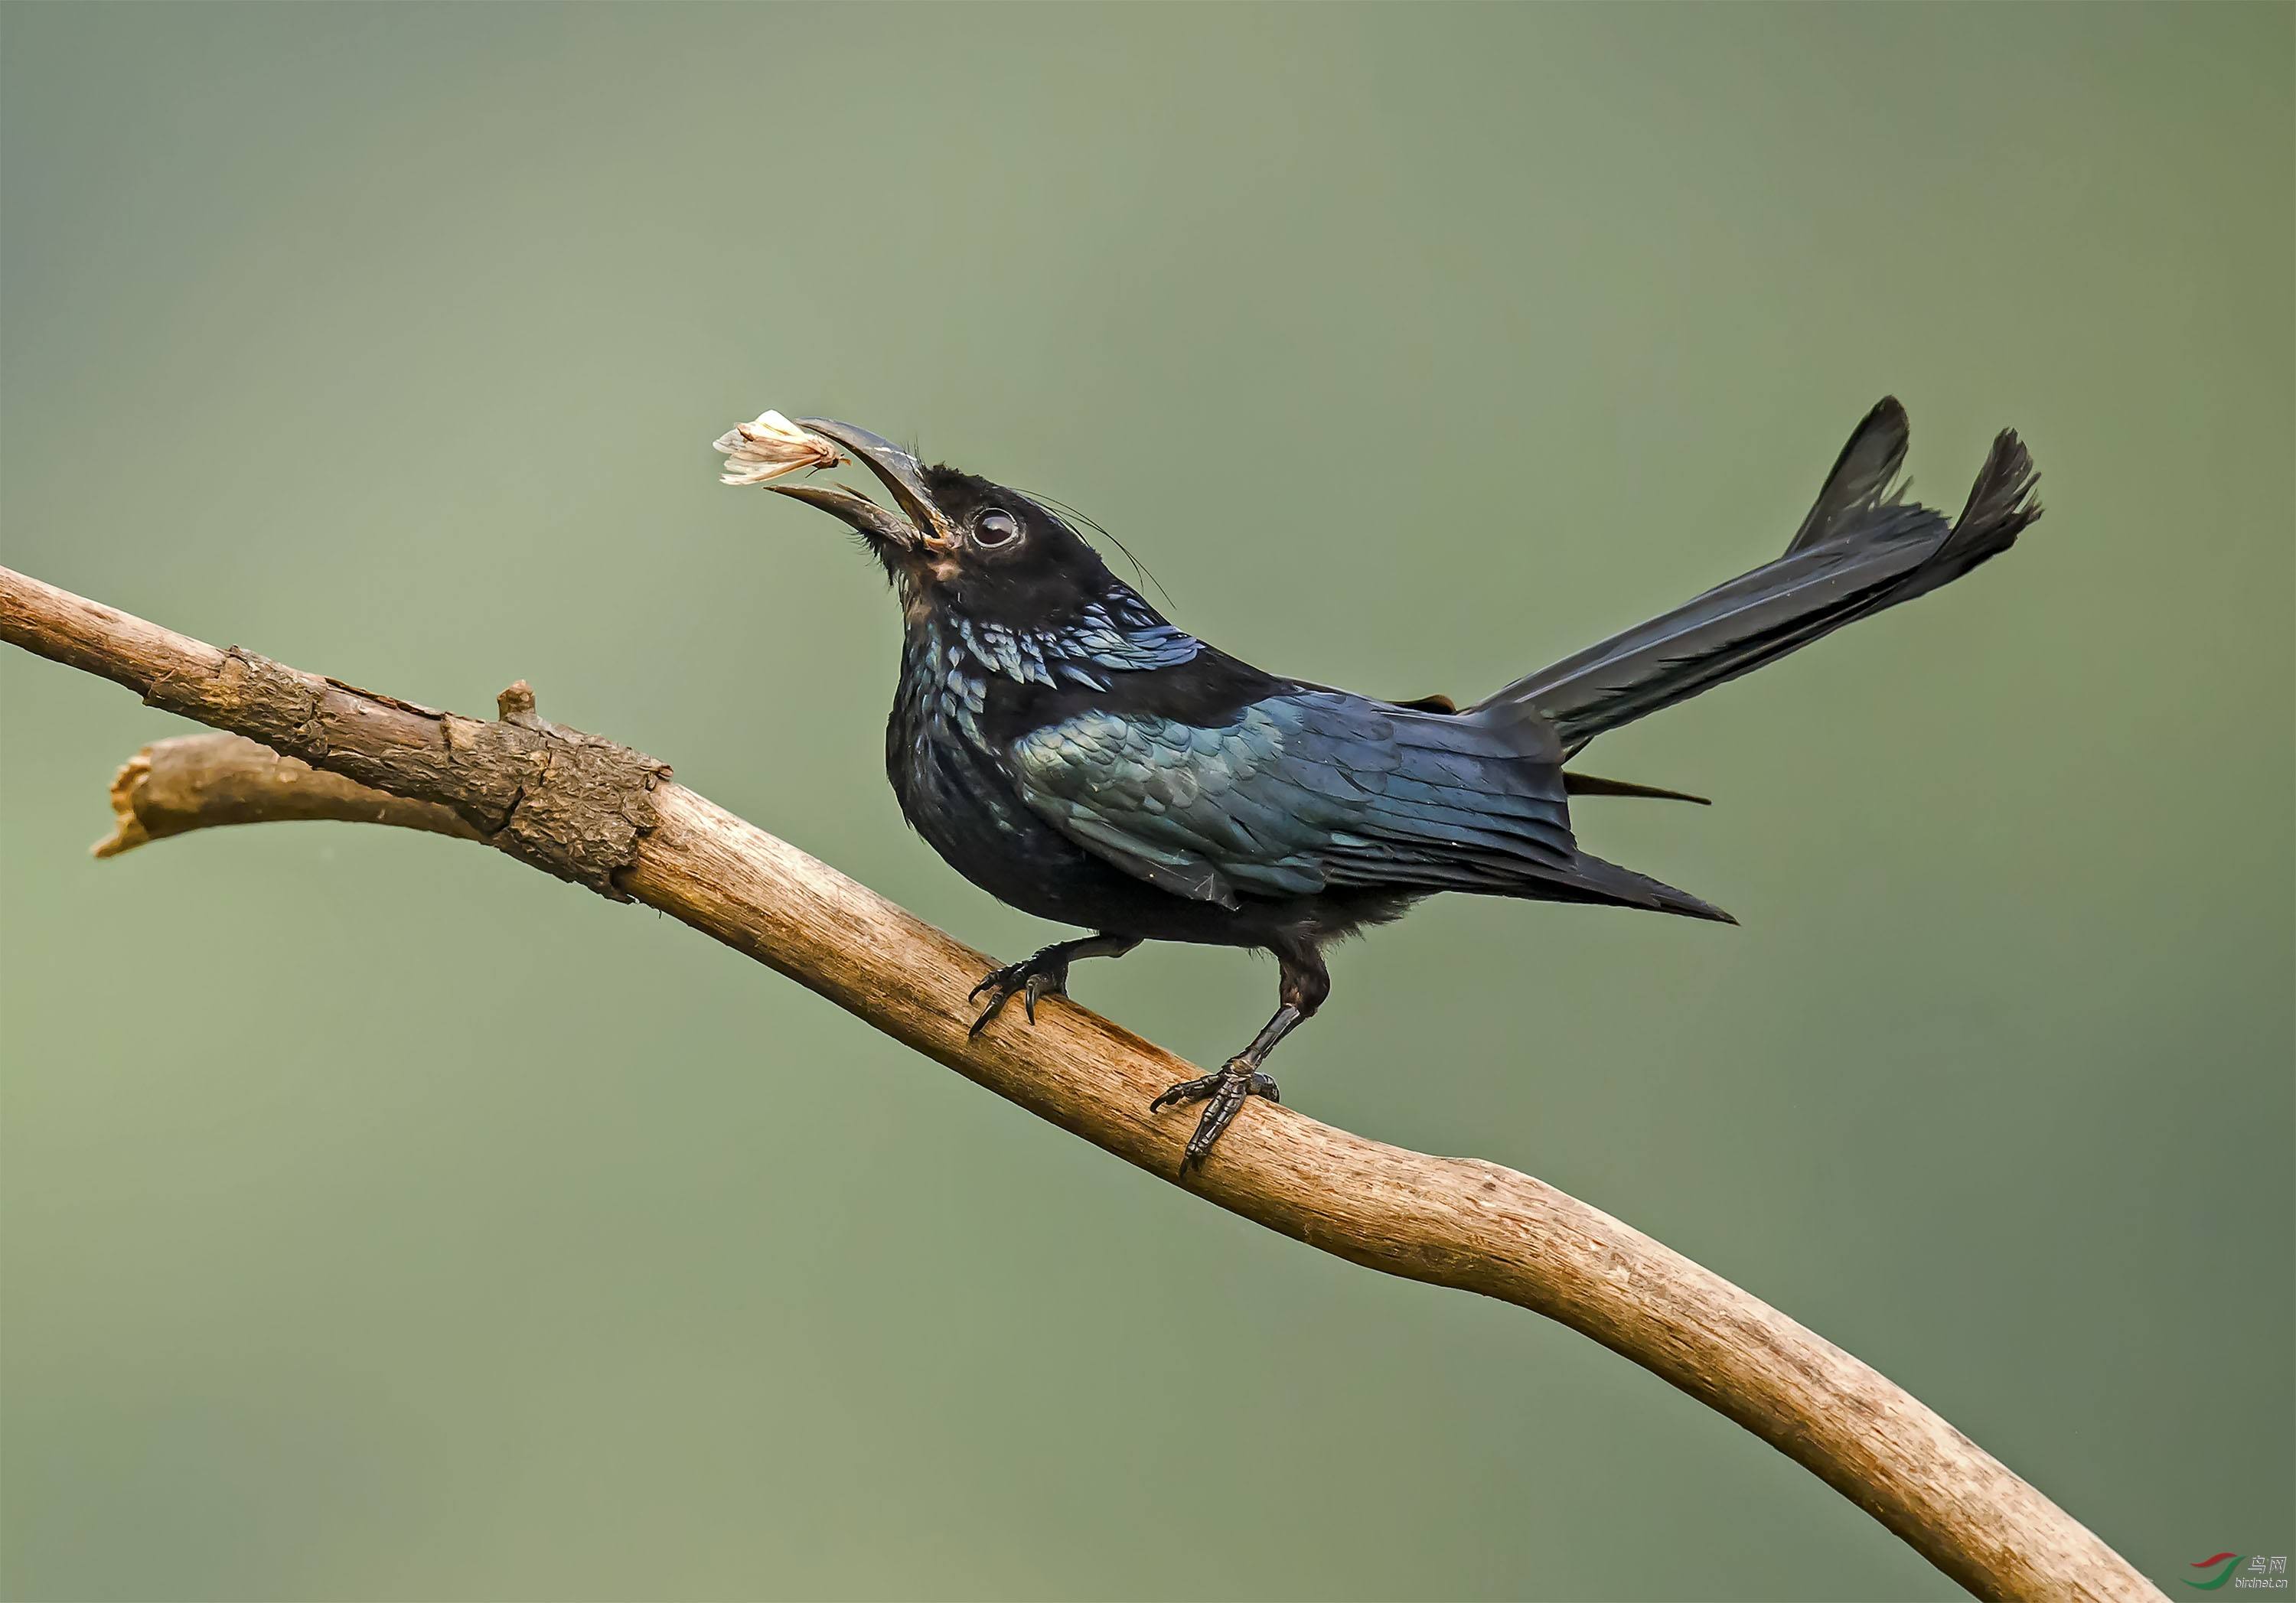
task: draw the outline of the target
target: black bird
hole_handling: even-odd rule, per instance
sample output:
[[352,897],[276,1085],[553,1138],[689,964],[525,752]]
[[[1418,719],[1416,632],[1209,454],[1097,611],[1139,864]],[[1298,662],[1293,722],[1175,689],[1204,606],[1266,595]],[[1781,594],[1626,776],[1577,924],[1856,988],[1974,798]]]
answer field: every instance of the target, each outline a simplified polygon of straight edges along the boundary
[[982,979],[976,1035],[1018,994],[1031,1022],[1040,996],[1063,994],[1070,962],[1165,939],[1267,949],[1280,961],[1280,1007],[1249,1045],[1216,1073],[1171,1086],[1152,1106],[1206,1103],[1181,1165],[1199,1165],[1249,1096],[1278,1097],[1263,1065],[1273,1049],[1329,996],[1323,946],[1443,890],[1630,907],[1731,922],[1717,906],[1578,849],[1567,801],[1572,794],[1686,796],[1565,771],[1595,737],[1784,656],[1849,621],[1934,590],[2007,548],[2037,516],[2034,468],[2013,431],[1997,436],[1958,521],[1906,499],[1898,476],[1908,438],[1905,411],[1890,397],[1860,422],[1782,557],[1461,709],[1444,699],[1384,701],[1262,671],[1182,631],[1112,574],[1071,522],[1042,499],[946,466],[929,467],[874,433],[827,419],[801,425],[851,452],[884,485],[893,509],[845,488],[803,481],[768,487],[832,513],[857,531],[889,574],[905,614],[904,650],[886,748],[889,775],[906,819],[964,877],[1014,907],[1095,933],[1051,945]]

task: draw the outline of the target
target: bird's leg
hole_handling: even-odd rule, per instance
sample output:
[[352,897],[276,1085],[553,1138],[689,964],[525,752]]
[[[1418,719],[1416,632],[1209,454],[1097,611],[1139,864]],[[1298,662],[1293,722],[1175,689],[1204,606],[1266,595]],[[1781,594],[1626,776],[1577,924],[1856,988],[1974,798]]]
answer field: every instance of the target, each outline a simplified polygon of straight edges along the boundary
[[1201,1100],[1208,1103],[1182,1155],[1181,1173],[1200,1165],[1250,1096],[1259,1096],[1280,1102],[1277,1084],[1261,1069],[1267,1057],[1292,1030],[1316,1012],[1330,993],[1330,978],[1318,953],[1309,945],[1276,951],[1282,967],[1279,1009],[1242,1052],[1229,1059],[1218,1072],[1174,1084],[1152,1102],[1152,1112]]
[[1075,959],[1091,957],[1120,957],[1140,945],[1140,938],[1104,933],[1048,945],[1022,961],[994,969],[969,994],[968,1002],[989,992],[990,1001],[971,1026],[968,1038],[977,1037],[1013,994],[1022,994],[1027,1018],[1033,1025],[1037,1002],[1045,995],[1064,995],[1069,967]]

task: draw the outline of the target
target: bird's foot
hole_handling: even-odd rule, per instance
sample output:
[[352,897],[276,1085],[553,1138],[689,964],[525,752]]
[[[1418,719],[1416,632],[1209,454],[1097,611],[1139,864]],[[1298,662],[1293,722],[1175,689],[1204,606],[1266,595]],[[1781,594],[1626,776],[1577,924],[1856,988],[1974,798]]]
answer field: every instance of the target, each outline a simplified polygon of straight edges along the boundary
[[988,993],[990,1001],[969,1029],[969,1038],[977,1038],[1014,994],[1022,995],[1028,1022],[1034,1024],[1036,1004],[1044,995],[1064,995],[1071,955],[1058,945],[1043,949],[1026,959],[995,969],[976,986],[966,1000],[973,1001]]
[[1259,1096],[1281,1103],[1277,1084],[1247,1058],[1241,1056],[1230,1059],[1220,1071],[1173,1084],[1151,1104],[1152,1113],[1201,1100],[1208,1103],[1184,1151],[1180,1167],[1182,1174],[1199,1165],[1250,1096]]

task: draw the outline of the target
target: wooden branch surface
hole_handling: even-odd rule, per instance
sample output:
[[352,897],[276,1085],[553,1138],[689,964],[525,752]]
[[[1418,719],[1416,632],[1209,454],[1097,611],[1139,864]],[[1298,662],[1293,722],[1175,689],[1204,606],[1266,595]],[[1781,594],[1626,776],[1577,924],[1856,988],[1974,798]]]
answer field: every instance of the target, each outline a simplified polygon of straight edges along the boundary
[[1048,1000],[1032,1028],[1014,1009],[973,1042],[967,994],[990,961],[812,857],[671,781],[667,767],[627,748],[543,722],[522,683],[503,695],[499,719],[474,721],[305,674],[236,648],[224,650],[0,568],[0,639],[134,689],[149,703],[247,738],[195,737],[157,743],[127,765],[113,792],[121,826],[99,855],[201,826],[279,818],[332,818],[396,823],[474,838],[612,897],[645,902],[757,960],[1023,1108],[1255,1223],[1368,1268],[1511,1302],[1569,1324],[1726,1415],[1821,1476],[1977,1597],[2025,1599],[2155,1599],[2162,1594],[2086,1528],[1883,1376],[1727,1281],[1629,1227],[1531,1177],[1483,1161],[1431,1157],[1378,1143],[1255,1099],[1198,1173],[1180,1180],[1177,1159],[1193,1118],[1149,1116],[1149,1100],[1193,1067],[1063,999]]

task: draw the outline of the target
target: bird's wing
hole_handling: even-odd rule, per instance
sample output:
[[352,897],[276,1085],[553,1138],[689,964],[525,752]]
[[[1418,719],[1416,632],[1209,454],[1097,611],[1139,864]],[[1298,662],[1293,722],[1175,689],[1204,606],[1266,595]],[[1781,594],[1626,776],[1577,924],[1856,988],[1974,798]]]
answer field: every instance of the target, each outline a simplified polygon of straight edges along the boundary
[[1350,887],[1499,889],[1565,868],[1574,857],[1560,771],[1549,752],[1529,752],[1495,723],[1405,709],[1335,691],[1304,687],[1257,700],[1210,727],[1147,713],[1093,708],[1022,735],[1010,746],[1011,773],[1023,801],[1070,838],[1111,863],[1173,894],[1234,907],[1242,897],[1278,898]]

